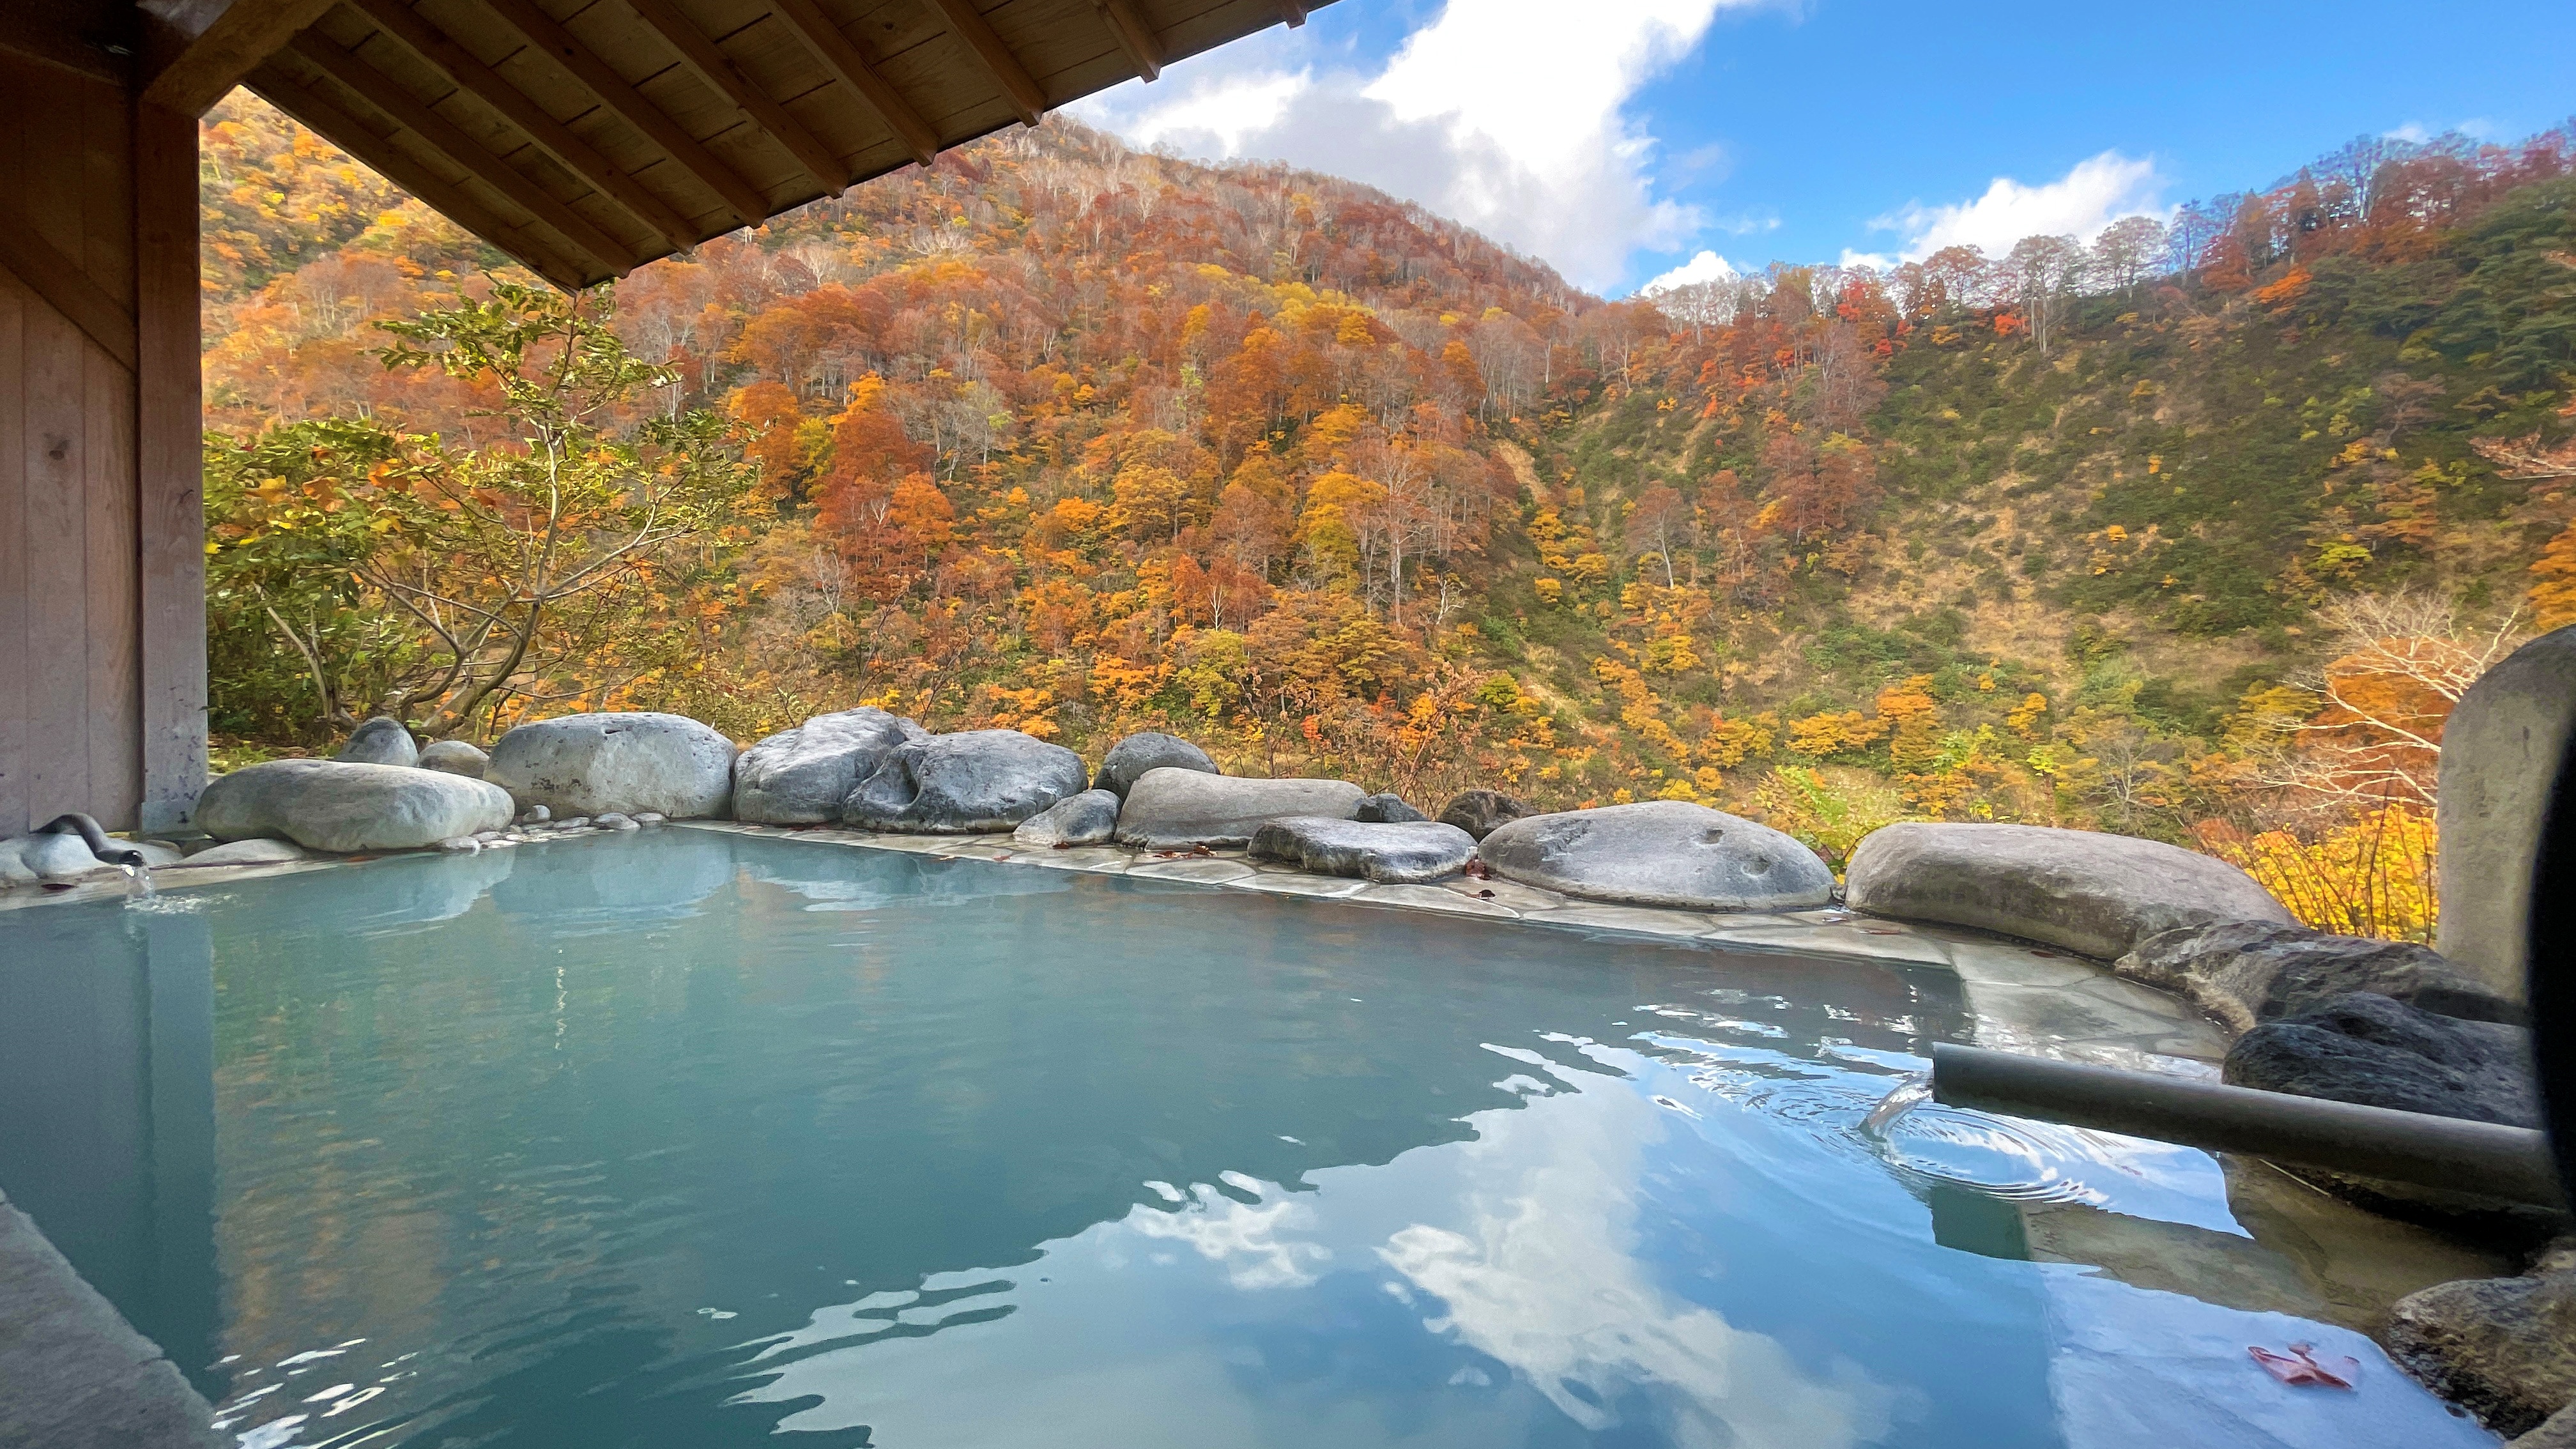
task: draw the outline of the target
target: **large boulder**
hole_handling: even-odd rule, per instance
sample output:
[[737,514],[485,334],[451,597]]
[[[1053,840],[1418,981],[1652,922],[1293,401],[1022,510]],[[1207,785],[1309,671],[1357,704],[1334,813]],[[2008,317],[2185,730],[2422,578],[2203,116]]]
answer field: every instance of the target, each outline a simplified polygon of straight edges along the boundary
[[1106,789],[1090,789],[1070,796],[1020,824],[1013,833],[1014,844],[1035,848],[1103,844],[1114,838],[1121,801],[1117,794]]
[[2238,1034],[2353,992],[2370,992],[2446,1016],[2482,1021],[2520,1022],[2523,1009],[2452,968],[2442,956],[2420,944],[2335,935],[2268,921],[2237,921],[2176,928],[2147,937],[2114,963],[2116,973],[2186,998]]
[[2424,1289],[2397,1301],[2383,1338],[2393,1357],[2419,1381],[2476,1416],[2489,1429],[2509,1437],[2531,1431],[2576,1399],[2576,1271],[2559,1270],[2523,1277],[2456,1281]]
[[2007,824],[1900,823],[1883,827],[1864,838],[1846,867],[1846,899],[1854,909],[1883,916],[1967,926],[2037,941],[2100,959],[2117,959],[2150,935],[2184,926],[2234,921],[2295,925],[2289,913],[2249,875],[2224,861],[2165,843],[2103,833]]
[[1534,813],[1532,807],[1517,797],[1488,789],[1478,788],[1464,791],[1451,800],[1438,818],[1442,822],[1461,828],[1480,841],[1500,826]]
[[2517,1026],[2439,1016],[2377,994],[2362,992],[2337,997],[2304,1012],[2257,1026],[2234,1042],[2223,1064],[2223,1080],[2232,1085],[2422,1113],[2526,1127],[2542,1125],[2529,1031]]
[[2525,999],[2525,940],[2532,870],[2557,769],[2576,717],[2576,625],[2534,638],[2489,670],[2462,696],[2442,727],[2437,806],[2439,915],[2435,945],[2444,956],[2503,996]]
[[1265,821],[1251,836],[1249,853],[1257,858],[1285,861],[1315,873],[1362,878],[1384,884],[1425,883],[1456,875],[1476,856],[1477,843],[1458,827],[1430,821],[1371,821],[1305,816]]
[[1317,816],[1347,820],[1365,794],[1357,785],[1339,780],[1227,777],[1187,767],[1161,767],[1144,772],[1129,789],[1119,818],[1118,839],[1122,844],[1154,850],[1245,846],[1264,822],[1288,816]]
[[807,718],[802,725],[764,738],[746,750],[734,761],[732,813],[739,820],[777,824],[813,824],[837,819],[848,796],[880,766],[896,746],[928,738],[930,733],[914,721],[871,706]]
[[700,722],[677,715],[649,712],[580,714],[519,725],[503,735],[491,751],[484,779],[507,790],[523,809],[542,804],[558,817],[585,816],[611,811],[630,815],[650,810],[672,818],[720,817],[728,812],[735,747],[727,738]]
[[1079,754],[1015,730],[986,730],[932,736],[896,746],[846,798],[841,815],[850,824],[873,830],[941,834],[1009,830],[1085,788],[1087,772]]
[[279,837],[312,849],[340,852],[428,847],[448,838],[504,827],[512,817],[511,795],[496,785],[451,774],[396,766],[292,758],[255,764],[216,778],[199,797],[193,815],[196,825],[220,841]]
[[365,721],[356,728],[334,758],[343,762],[407,766],[417,765],[419,753],[413,736],[402,722],[389,716],[378,716]]
[[1585,898],[1633,904],[1711,910],[1767,910],[1822,906],[1831,902],[1832,872],[1814,852],[1783,832],[1707,807],[1680,801],[1650,801],[1581,811],[1528,816],[1501,825],[1483,838],[1479,852],[1494,873],[1527,884]]
[[1198,746],[1172,735],[1152,731],[1135,733],[1119,740],[1107,753],[1092,786],[1116,793],[1124,801],[1137,781],[1152,769],[1165,768],[1213,774],[1222,774],[1210,757]]
[[483,779],[489,758],[484,751],[465,741],[449,739],[437,741],[421,749],[417,763],[422,768],[478,779]]

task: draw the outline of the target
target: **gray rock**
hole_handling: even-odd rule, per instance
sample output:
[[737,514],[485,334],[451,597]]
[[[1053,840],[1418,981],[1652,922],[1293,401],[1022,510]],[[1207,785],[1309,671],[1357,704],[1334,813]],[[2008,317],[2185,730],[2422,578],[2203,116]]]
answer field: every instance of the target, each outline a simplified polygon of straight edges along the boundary
[[2147,937],[2114,964],[2116,973],[2189,999],[2235,1033],[2299,1012],[2352,992],[2371,992],[2445,1016],[2482,1021],[2521,1022],[2521,1007],[2457,971],[2437,953],[2419,944],[2335,935],[2258,920],[2179,927]]
[[434,742],[420,750],[418,767],[480,779],[484,777],[489,759],[483,750],[465,741],[449,739]]
[[579,830],[589,827],[590,819],[586,816],[576,816],[552,822],[555,830],[567,832]]
[[2341,996],[2299,1014],[2259,1025],[2236,1041],[2224,1061],[2223,1080],[2229,1084],[2394,1109],[2526,1127],[2542,1126],[2529,1031],[2518,1026],[2435,1015],[2366,991]]
[[527,808],[518,818],[521,824],[534,824],[546,822],[551,819],[551,809],[541,804]]
[[442,853],[457,854],[470,854],[479,853],[483,844],[476,836],[459,836],[439,841],[436,846]]
[[40,832],[0,842],[0,885],[25,885],[43,881],[72,881],[88,875],[117,871],[121,866],[99,859],[79,834]]
[[728,809],[735,749],[731,742],[708,726],[682,716],[650,712],[581,714],[524,724],[509,730],[493,747],[484,778],[508,790],[522,807],[542,804],[560,812],[584,815],[610,810],[628,813],[652,809],[676,818],[722,817]]
[[2486,982],[2491,990],[2519,1001],[2525,997],[2525,937],[2532,869],[2558,763],[2576,719],[2576,625],[2532,639],[2493,667],[2462,696],[2442,727],[2436,818],[2440,846],[2436,866],[2441,905],[2435,946],[2461,970]]
[[339,852],[417,848],[507,824],[511,814],[510,796],[496,785],[453,775],[396,766],[300,759],[270,761],[234,771],[213,781],[198,798],[194,813],[196,825],[221,841],[261,837],[289,839],[309,848]]
[[2242,870],[2212,857],[2166,843],[2101,833],[2021,825],[1904,823],[1886,826],[1863,839],[1846,868],[1846,901],[1854,909],[1889,917],[1962,925],[2037,941],[2100,959],[2117,959],[2150,935],[2185,926],[2234,921],[2295,925],[2285,908]]
[[1303,816],[1268,820],[1250,837],[1251,856],[1288,862],[1315,873],[1362,878],[1384,884],[1426,883],[1457,874],[1477,855],[1477,843],[1458,827],[1425,820],[1395,822]]
[[1465,830],[1479,842],[1500,826],[1534,813],[1532,807],[1518,798],[1492,790],[1479,788],[1465,791],[1452,799],[1438,818],[1443,822]]
[[307,859],[307,851],[290,841],[277,839],[256,838],[216,845],[187,856],[184,863],[188,867],[219,867],[276,864]]
[[591,823],[595,828],[620,831],[638,829],[636,822],[630,817],[620,812],[605,812],[592,818]]
[[1372,823],[1403,823],[1426,822],[1431,818],[1414,808],[1395,794],[1386,793],[1365,796],[1355,808],[1350,818],[1357,821]]
[[847,797],[875,772],[895,746],[930,737],[918,723],[869,706],[807,718],[802,725],[761,739],[734,761],[733,815],[736,819],[771,824],[811,824],[836,820]]
[[1115,792],[1105,789],[1090,789],[1070,796],[1020,824],[1013,833],[1013,843],[1034,848],[1088,845],[1106,842],[1114,838],[1121,800]]
[[633,813],[631,818],[640,826],[648,827],[655,826],[665,823],[667,817],[658,812],[648,811],[642,811]]
[[1221,773],[1210,757],[1196,745],[1167,733],[1141,732],[1120,739],[1106,754],[1093,787],[1112,791],[1124,800],[1145,773],[1159,767],[1215,774]]
[[1495,874],[1526,884],[1586,898],[1634,904],[1709,910],[1763,910],[1821,906],[1830,902],[1834,878],[1814,852],[1784,832],[1686,801],[1651,801],[1579,811],[1528,816],[1501,825],[1486,836],[1478,851]]
[[1068,797],[1083,792],[1087,773],[1079,754],[1014,730],[984,730],[932,736],[898,745],[844,801],[843,820],[866,829],[928,833],[968,833],[1011,829]]
[[420,756],[414,738],[400,720],[387,716],[378,716],[365,721],[356,728],[334,758],[342,762],[392,765],[409,767],[418,764]]
[[2468,1410],[2490,1429],[2507,1436],[2529,1433],[2576,1399],[2576,1272],[2559,1271],[2524,1277],[2457,1281],[2428,1288],[2398,1300],[2382,1339],[2399,1364],[2436,1393]]
[[1337,780],[1228,777],[1187,767],[1164,767],[1146,771],[1132,783],[1119,816],[1117,838],[1122,844],[1156,850],[1245,846],[1264,822],[1290,816],[1319,816],[1346,820],[1365,794],[1357,785]]

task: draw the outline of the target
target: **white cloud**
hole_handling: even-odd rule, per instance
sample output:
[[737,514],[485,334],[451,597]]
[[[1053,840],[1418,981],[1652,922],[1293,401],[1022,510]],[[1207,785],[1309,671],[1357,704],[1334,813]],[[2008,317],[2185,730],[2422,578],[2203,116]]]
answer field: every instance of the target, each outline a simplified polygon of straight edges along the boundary
[[1970,201],[1932,207],[1912,203],[1871,223],[1874,229],[1898,231],[1904,238],[1903,257],[1916,260],[1948,246],[1968,244],[1999,256],[2023,238],[2038,235],[2072,235],[2087,241],[2117,218],[2138,214],[2164,215],[2169,209],[2157,201],[2164,184],[2151,159],[2126,157],[2115,151],[2106,151],[2080,162],[2058,180],[2031,187],[2008,177],[1996,177],[1983,195]]
[[1737,269],[1715,251],[1702,250],[1685,263],[1653,278],[1638,289],[1640,295],[1648,295],[1696,283],[1727,280],[1740,275]]
[[1547,260],[1581,286],[1615,287],[1635,250],[1675,250],[1703,224],[1697,209],[1657,196],[1651,169],[1656,141],[1627,106],[1642,86],[1698,45],[1718,8],[1760,0],[1598,0],[1574,26],[1546,0],[1450,0],[1377,68],[1297,32],[1269,34],[1168,70],[1156,87],[1124,86],[1071,108],[1082,118],[1144,145],[1166,144],[1186,154],[1285,160],[1373,184]]

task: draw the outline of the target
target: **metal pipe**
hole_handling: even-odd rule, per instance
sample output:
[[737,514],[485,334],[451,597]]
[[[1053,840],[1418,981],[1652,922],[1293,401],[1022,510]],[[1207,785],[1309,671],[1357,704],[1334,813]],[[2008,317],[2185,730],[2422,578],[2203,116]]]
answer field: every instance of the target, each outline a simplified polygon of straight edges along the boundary
[[1942,1104],[2086,1127],[2440,1189],[2553,1207],[2565,1206],[2546,1135],[2541,1131],[1947,1044],[1934,1045],[1931,1095]]

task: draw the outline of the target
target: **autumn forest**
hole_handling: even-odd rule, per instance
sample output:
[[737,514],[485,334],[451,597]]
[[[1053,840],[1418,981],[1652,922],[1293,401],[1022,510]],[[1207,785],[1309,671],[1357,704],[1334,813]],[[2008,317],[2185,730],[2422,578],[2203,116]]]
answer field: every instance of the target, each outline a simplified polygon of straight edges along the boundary
[[1266,164],[1213,168],[1135,151],[1062,118],[988,139],[567,299],[251,97],[236,93],[203,123],[211,688],[220,759],[321,749],[373,712],[480,742],[521,719],[596,707],[676,709],[747,741],[825,710],[873,702],[942,729],[1012,726],[1089,752],[1136,728],[1172,729],[1244,773],[1337,775],[1431,805],[1472,784],[1558,807],[1662,797],[1704,801],[1790,830],[1837,864],[1863,833],[1895,818],[2018,820],[2154,835],[2237,859],[2316,925],[2421,938],[2431,922],[2432,796],[2442,717],[2470,680],[2519,641],[2576,615],[2576,139],[2361,141],[2270,186],[1988,256],[1959,247],[1887,270],[1796,267],[1607,302],[1471,232],[1355,184]]

